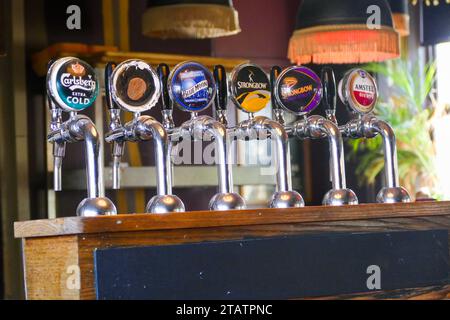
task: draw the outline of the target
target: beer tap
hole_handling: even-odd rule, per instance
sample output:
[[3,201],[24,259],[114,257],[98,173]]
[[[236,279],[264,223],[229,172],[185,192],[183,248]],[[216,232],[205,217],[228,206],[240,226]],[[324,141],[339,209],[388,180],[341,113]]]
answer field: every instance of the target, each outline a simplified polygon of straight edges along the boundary
[[228,90],[227,77],[225,68],[221,65],[216,65],[214,68],[214,78],[216,82],[216,89],[215,104],[216,116],[219,122],[223,124],[226,127],[228,127],[227,109],[228,101]]
[[276,86],[276,82],[278,78],[282,71],[282,68],[278,66],[273,66],[271,70],[270,76],[271,88],[271,102],[273,111],[275,116],[275,120],[279,123],[284,126],[286,124],[283,110],[278,103],[276,99],[274,90]]
[[[102,167],[100,160],[100,140],[98,132],[92,120],[86,116],[77,113],[93,105],[98,95],[98,82],[94,69],[85,62],[79,59],[71,57],[66,57],[49,64],[47,79],[47,93],[51,116],[50,132],[48,136],[48,141],[53,144],[54,166],[54,179],[55,191],[61,191],[62,187],[61,180],[61,169],[67,143],[84,142],[86,157],[87,197],[77,207],[77,215],[83,217],[91,217],[105,215],[116,215],[117,211],[112,201],[104,196],[104,191]],[[63,122],[63,112],[70,113],[69,119]]]
[[228,163],[229,159],[229,148],[227,129],[223,124],[208,116],[199,116],[198,113],[205,110],[210,107],[214,100],[216,93],[216,84],[213,76],[209,70],[201,64],[194,62],[184,62],[177,65],[170,74],[168,81],[168,87],[170,98],[181,110],[191,113],[191,119],[172,131],[172,140],[174,144],[182,138],[187,137],[196,141],[201,141],[214,139],[219,181],[219,191],[211,200],[209,206],[210,210],[219,211],[246,209],[245,203],[243,198],[238,194],[233,192],[233,187],[231,167]]
[[392,128],[389,124],[373,115],[373,111],[375,107],[378,97],[378,91],[375,79],[368,73],[361,69],[353,69],[345,74],[344,78],[340,81],[338,91],[340,98],[344,104],[346,104],[357,117],[352,120],[345,125],[339,128],[345,137],[356,139],[363,138],[371,139],[380,134],[383,140],[383,149],[385,165],[385,185],[380,191],[377,196],[377,203],[393,203],[410,202],[411,198],[407,190],[400,186],[398,174],[397,155],[396,139],[395,134]]
[[168,92],[167,87],[168,89],[167,83],[168,85],[168,78],[170,74],[170,69],[168,65],[163,63],[157,67],[157,71],[159,78],[161,86],[161,97],[160,101],[161,105],[163,121],[162,123],[164,127],[168,132],[175,128],[173,117],[173,105]]
[[[140,114],[149,110],[155,106],[161,95],[161,88],[160,81],[155,71],[146,62],[139,60],[128,60],[114,67],[112,63],[108,64],[106,68],[105,80],[106,84],[107,104],[110,114],[110,130],[106,136],[106,141],[113,144],[112,152],[114,164],[113,166],[114,188],[120,188],[120,180],[119,169],[125,142],[140,142],[154,140],[154,152],[156,160],[157,186],[157,194],[147,203],[146,213],[163,214],[173,212],[185,212],[184,203],[176,196],[172,194],[172,189],[170,169],[169,136],[162,124],[150,116]],[[124,125],[120,124],[120,110],[134,113],[134,119]]]
[[[270,138],[275,144],[275,156],[277,163],[277,191],[273,194],[268,207],[275,208],[286,208],[303,207],[305,204],[301,195],[297,192],[291,189],[289,173],[290,164],[289,153],[289,145],[288,136],[282,124],[263,116],[254,116],[255,113],[264,109],[269,105],[271,98],[271,84],[265,72],[259,66],[252,64],[242,64],[234,69],[231,76],[231,96],[234,103],[237,107],[248,114],[249,118],[240,123],[231,131],[231,135],[236,139],[247,141],[252,140],[265,140]],[[222,90],[226,90],[226,82],[224,86],[222,83]]]
[[323,103],[325,107],[326,118],[333,123],[337,124],[336,112],[337,100],[337,91],[335,75],[333,69],[329,67],[324,67],[321,72],[321,76],[323,87]]
[[300,66],[294,66],[286,69],[279,75],[275,88],[275,96],[279,104],[287,111],[304,118],[287,127],[287,131],[300,139],[316,139],[327,138],[330,146],[330,172],[332,185],[332,189],[326,194],[323,200],[323,204],[329,206],[352,205],[358,204],[358,199],[354,192],[346,187],[346,183],[344,151],[342,136],[336,124],[319,115],[307,116],[318,107],[322,99],[323,91],[323,87],[320,79],[311,69]]

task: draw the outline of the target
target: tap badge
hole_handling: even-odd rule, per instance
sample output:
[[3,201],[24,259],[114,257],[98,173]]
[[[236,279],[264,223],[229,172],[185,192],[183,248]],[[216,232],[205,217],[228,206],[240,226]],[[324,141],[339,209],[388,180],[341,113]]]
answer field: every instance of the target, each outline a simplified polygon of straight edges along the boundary
[[378,92],[375,79],[367,72],[361,69],[352,69],[344,75],[343,79],[340,81],[338,90],[339,96],[342,102],[347,105],[355,112],[361,114],[368,114],[374,110],[378,97]]
[[158,76],[152,67],[145,62],[140,60],[127,60],[116,67],[111,77],[112,78],[110,91],[114,100],[123,110],[136,113],[141,112],[145,112],[155,106],[161,94],[161,87]]
[[215,95],[215,82],[213,76],[209,70],[200,64],[193,62],[186,62],[180,64],[174,69],[169,77],[169,94],[178,107],[185,111],[194,112],[199,112],[208,108],[214,99]]
[[357,69],[350,72],[347,76],[347,86],[349,93],[346,97],[349,97],[348,102],[355,112],[364,114],[372,112],[374,108],[377,101],[377,87],[374,78],[369,74],[365,70]]
[[250,64],[244,64],[239,66],[232,72],[231,79],[231,83],[232,99],[236,106],[246,113],[255,113],[262,110],[267,107],[270,102],[271,95],[270,90],[270,82],[268,77],[264,71],[258,66]]
[[278,78],[275,89],[275,95],[278,102],[283,108],[292,113],[299,115],[304,115],[309,113],[319,106],[322,98],[323,90],[321,81],[317,74],[310,69],[305,67],[296,66],[285,69]]
[[98,93],[98,85],[94,69],[83,61],[76,58],[64,58],[57,61],[50,67],[47,78],[48,91],[53,100],[62,108],[67,111],[80,111],[89,107],[94,103]]

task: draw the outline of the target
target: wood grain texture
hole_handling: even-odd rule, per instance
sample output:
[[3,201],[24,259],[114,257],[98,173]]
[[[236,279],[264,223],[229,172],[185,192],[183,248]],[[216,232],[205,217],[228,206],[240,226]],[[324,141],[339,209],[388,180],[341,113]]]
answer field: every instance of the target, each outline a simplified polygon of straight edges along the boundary
[[450,214],[450,202],[416,202],[418,203],[394,204],[370,204],[355,206],[331,207],[310,207],[290,209],[266,209],[222,212],[213,212],[207,211],[199,212],[177,213],[165,215],[122,215],[107,217],[84,218],[74,217],[51,220],[44,220],[21,222],[15,222],[15,238],[25,238],[98,233],[103,232],[120,232],[162,230],[241,226],[320,222],[332,222],[358,220],[368,220],[388,218],[423,217],[444,216]]
[[157,65],[161,63],[165,63],[172,67],[181,62],[186,61],[195,61],[200,63],[211,69],[218,64],[223,65],[227,71],[231,71],[235,66],[249,61],[245,59],[233,58],[226,58],[201,56],[140,52],[124,52],[118,51],[118,48],[113,46],[101,46],[89,45],[78,43],[57,43],[37,53],[32,56],[32,65],[35,72],[40,76],[44,76],[46,73],[48,60],[52,59],[70,56],[75,56],[85,60],[96,67],[103,67],[107,62],[114,61],[119,63],[129,59],[141,59],[152,65]]
[[78,268],[78,242],[76,236],[65,236],[56,238],[42,238],[30,240],[24,240],[23,246],[24,256],[26,291],[26,298],[30,300],[55,300],[59,299],[70,300],[77,300],[81,297],[79,289],[72,289],[68,284],[69,277],[74,276],[74,268]]
[[[69,218],[46,221],[38,221],[22,222],[15,225],[16,236],[24,238],[24,249],[27,295],[28,299],[95,299],[94,253],[96,249],[116,247],[132,247],[194,243],[210,241],[238,240],[255,237],[262,238],[266,237],[343,232],[387,232],[392,231],[450,229],[450,202],[431,202],[394,205],[364,205],[353,207],[311,207],[299,209],[276,210],[268,209],[227,212],[194,212],[162,216],[144,215],[134,215],[93,218]],[[345,296],[326,297],[322,299],[439,299],[449,298],[450,292],[448,285],[444,284],[440,287],[411,289],[388,292],[365,293]],[[78,265],[80,269],[80,289],[70,290],[67,286],[67,266]]]
[[364,293],[348,295],[326,297],[302,299],[303,300],[393,300],[397,299],[408,300],[443,300],[450,299],[450,285],[445,285],[441,286],[438,286],[419,288],[406,289],[389,291],[380,291],[368,293]]

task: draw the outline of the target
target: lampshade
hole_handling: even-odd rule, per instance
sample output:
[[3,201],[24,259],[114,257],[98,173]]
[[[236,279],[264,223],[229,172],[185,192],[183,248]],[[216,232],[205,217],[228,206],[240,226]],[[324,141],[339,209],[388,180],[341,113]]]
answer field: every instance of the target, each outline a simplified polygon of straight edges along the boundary
[[409,36],[410,32],[410,24],[409,26],[410,19],[408,7],[408,0],[389,0],[390,7],[391,7],[394,26],[395,30],[402,36]]
[[[400,47],[399,34],[394,30],[391,11],[387,0],[303,0],[297,14],[296,29],[290,40],[288,55],[292,63],[301,64],[313,63],[318,64],[333,64],[377,62],[400,57]],[[372,23],[370,29],[368,23],[372,22],[372,18],[379,11],[379,23],[376,29]],[[380,8],[374,12],[367,13],[369,8]]]
[[241,31],[239,24],[238,13],[234,8],[231,0],[172,0],[149,0],[147,4],[147,9],[143,16],[143,34],[150,37],[166,39],[170,38],[199,39],[213,38],[237,34]]

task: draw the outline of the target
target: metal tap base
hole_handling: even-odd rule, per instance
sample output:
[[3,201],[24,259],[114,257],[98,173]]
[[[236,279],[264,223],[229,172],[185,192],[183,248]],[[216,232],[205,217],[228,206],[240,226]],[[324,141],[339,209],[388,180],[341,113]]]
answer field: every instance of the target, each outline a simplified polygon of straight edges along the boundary
[[269,207],[272,208],[278,208],[282,209],[291,208],[297,208],[304,207],[305,203],[303,198],[298,192],[294,191],[286,191],[282,192],[276,192],[272,197],[272,198],[269,203]]
[[76,209],[77,216],[84,217],[110,216],[117,215],[117,210],[115,206],[111,200],[107,198],[103,197],[99,197],[97,198],[87,198],[82,201],[78,206],[77,211]]
[[146,212],[150,214],[165,214],[175,212],[185,212],[185,207],[183,203],[180,198],[174,195],[162,195],[160,196],[154,196],[148,203],[146,208]]
[[246,209],[246,205],[244,200],[239,194],[235,193],[219,193],[214,196],[211,200],[209,204],[209,209],[212,211],[219,211],[238,210],[242,210]]
[[341,189],[337,190],[330,190],[325,196],[322,202],[324,206],[333,206],[354,205],[358,205],[359,203],[358,199],[355,193],[350,189]]
[[407,190],[402,187],[395,187],[391,188],[388,187],[381,189],[377,196],[377,203],[405,203],[410,202],[412,201],[410,196]]

